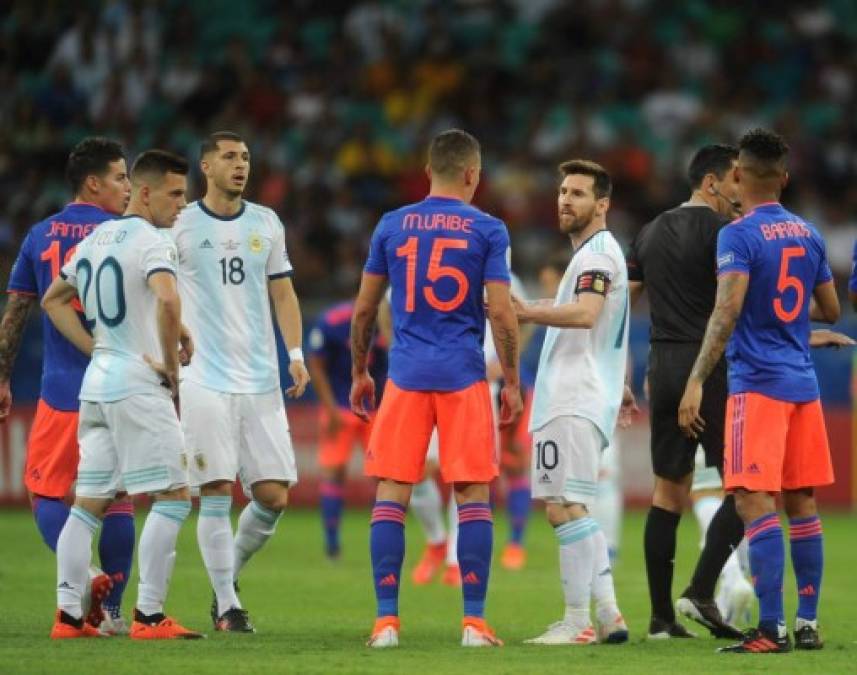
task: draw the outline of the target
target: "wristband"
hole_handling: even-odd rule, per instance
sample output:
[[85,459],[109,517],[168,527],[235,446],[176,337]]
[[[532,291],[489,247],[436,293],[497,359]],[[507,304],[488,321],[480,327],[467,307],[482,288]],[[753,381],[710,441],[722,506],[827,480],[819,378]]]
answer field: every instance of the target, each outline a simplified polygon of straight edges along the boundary
[[288,353],[290,361],[304,361],[304,355],[301,347],[290,349]]

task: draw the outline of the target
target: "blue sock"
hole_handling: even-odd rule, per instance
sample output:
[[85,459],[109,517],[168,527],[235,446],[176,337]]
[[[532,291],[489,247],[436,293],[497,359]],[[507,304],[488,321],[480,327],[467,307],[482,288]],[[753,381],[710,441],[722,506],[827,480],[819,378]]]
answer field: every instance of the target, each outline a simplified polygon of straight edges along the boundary
[[821,522],[817,515],[812,517],[790,519],[790,543],[792,564],[797,580],[799,601],[797,613],[797,617],[811,621],[816,620],[823,569],[823,539]]
[[759,600],[759,627],[777,635],[780,625],[784,625],[785,621],[783,602],[783,584],[785,557],[785,549],[782,531],[777,513],[769,513],[748,524],[746,530],[749,546],[750,567],[756,594]]
[[404,525],[406,509],[402,504],[390,501],[377,501],[373,507],[370,534],[370,547],[375,591],[377,603],[377,617],[398,616],[398,601],[401,571],[405,549]]
[[320,487],[321,498],[320,502],[325,538],[326,551],[329,556],[336,556],[340,550],[339,534],[341,517],[344,505],[343,488],[342,484],[334,481],[322,481]]
[[490,506],[486,503],[468,503],[458,506],[459,527],[457,544],[459,563],[462,581],[462,589],[464,609],[464,616],[483,618],[493,545],[493,521]]
[[118,616],[123,594],[130,576],[135,542],[134,506],[128,499],[112,503],[106,512],[103,521],[98,547],[102,570],[108,575],[123,574],[122,581],[114,581],[114,587],[102,604],[115,616]]
[[57,542],[70,511],[69,506],[59,499],[39,496],[34,496],[32,507],[37,526],[44,541],[52,551],[56,552]]
[[522,544],[525,529],[530,515],[531,499],[529,477],[517,477],[508,482],[507,509],[510,525],[510,534],[509,541],[518,545]]

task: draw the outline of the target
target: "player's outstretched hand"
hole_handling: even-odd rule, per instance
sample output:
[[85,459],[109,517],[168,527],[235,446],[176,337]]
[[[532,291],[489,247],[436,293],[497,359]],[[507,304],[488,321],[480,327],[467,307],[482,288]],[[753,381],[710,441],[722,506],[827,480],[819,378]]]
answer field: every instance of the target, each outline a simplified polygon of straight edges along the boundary
[[286,395],[290,398],[298,398],[303,395],[306,388],[310,381],[310,376],[306,368],[304,361],[300,360],[294,360],[290,362],[288,370],[294,384],[286,390]]
[[375,396],[375,385],[374,381],[367,371],[352,377],[352,386],[350,394],[350,399],[351,409],[359,418],[365,422],[369,422],[369,413],[374,406]]
[[186,326],[182,325],[180,331],[179,344],[180,342],[179,353],[179,361],[182,366],[186,366],[190,364],[194,351],[194,344],[191,333]]
[[150,355],[144,353],[143,357],[144,361],[157,373],[161,380],[161,385],[169,389],[173,399],[176,399],[178,395],[178,377],[176,371],[168,368],[165,364],[154,360]]
[[506,428],[515,424],[518,420],[523,410],[523,403],[520,388],[516,386],[504,385],[501,391],[501,401],[499,425],[500,428]]
[[618,424],[620,428],[628,428],[631,424],[634,416],[639,413],[639,409],[636,403],[635,397],[630,386],[626,385],[624,387],[622,401],[618,418]]
[[5,422],[10,412],[12,404],[12,398],[10,386],[10,381],[0,382],[0,423]]
[[845,346],[852,346],[857,344],[854,339],[842,333],[825,329],[820,329],[811,331],[809,346],[818,348],[825,347],[832,347],[837,348]]
[[705,423],[699,413],[703,391],[702,383],[689,379],[678,409],[678,423],[683,432],[690,438],[697,438],[704,429]]

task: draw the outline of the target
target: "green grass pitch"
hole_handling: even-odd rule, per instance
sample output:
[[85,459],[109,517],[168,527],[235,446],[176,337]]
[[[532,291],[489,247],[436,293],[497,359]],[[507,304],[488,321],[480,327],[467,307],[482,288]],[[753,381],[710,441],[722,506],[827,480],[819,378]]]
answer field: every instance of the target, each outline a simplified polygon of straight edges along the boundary
[[[344,558],[337,564],[328,563],[322,554],[320,521],[315,511],[295,510],[285,515],[273,540],[248,566],[242,579],[242,598],[257,626],[257,635],[213,634],[207,614],[211,594],[196,545],[195,521],[186,522],[179,539],[179,554],[168,601],[168,611],[184,624],[208,632],[207,641],[133,643],[126,638],[57,642],[48,639],[54,612],[55,559],[40,541],[28,511],[0,511],[0,599],[0,673],[104,674],[111,673],[215,673],[222,675],[253,673],[591,673],[836,673],[857,672],[857,576],[854,516],[828,515],[824,520],[827,566],[822,593],[821,622],[826,645],[822,652],[779,655],[721,655],[713,652],[722,642],[706,637],[678,642],[646,643],[648,600],[642,556],[642,514],[626,515],[622,553],[615,570],[619,601],[631,630],[630,644],[577,647],[534,647],[521,644],[562,615],[555,540],[539,512],[528,531],[529,562],[524,572],[512,573],[494,567],[489,592],[487,618],[507,644],[503,649],[463,650],[460,646],[460,591],[442,586],[414,587],[405,576],[400,606],[403,624],[399,649],[373,651],[362,646],[374,618],[367,540],[367,511],[351,511],[344,520]],[[683,519],[674,591],[678,594],[686,581],[698,550],[698,532],[691,514]],[[421,550],[421,530],[411,518],[407,527],[408,549],[405,567],[409,572]],[[792,574],[787,570],[786,593],[787,616],[793,615],[796,597]],[[126,607],[131,607],[137,590],[135,574],[126,597]],[[507,526],[498,515],[497,542],[503,541]]]

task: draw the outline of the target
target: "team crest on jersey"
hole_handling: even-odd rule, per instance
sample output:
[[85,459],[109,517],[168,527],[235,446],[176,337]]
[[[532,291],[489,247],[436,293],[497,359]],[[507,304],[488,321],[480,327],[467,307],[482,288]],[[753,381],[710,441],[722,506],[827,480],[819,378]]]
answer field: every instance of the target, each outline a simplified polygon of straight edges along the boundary
[[260,235],[254,233],[249,236],[249,247],[250,251],[254,253],[258,253],[262,252],[263,248],[263,241]]
[[180,461],[181,465],[181,469],[186,470],[188,467],[188,461],[187,454],[182,452]]
[[221,244],[226,250],[230,251],[234,251],[240,247],[240,242],[235,241],[231,239],[224,242],[221,242]]
[[199,470],[205,470],[207,465],[206,459],[202,453],[196,453],[194,458],[196,465]]

